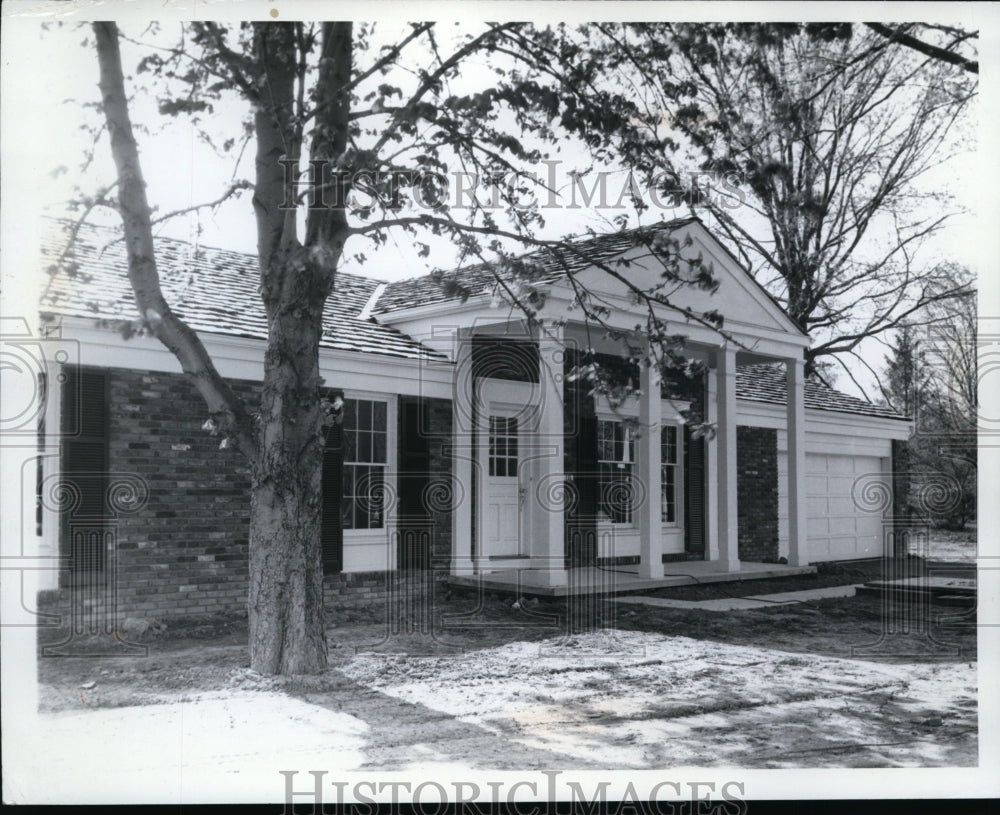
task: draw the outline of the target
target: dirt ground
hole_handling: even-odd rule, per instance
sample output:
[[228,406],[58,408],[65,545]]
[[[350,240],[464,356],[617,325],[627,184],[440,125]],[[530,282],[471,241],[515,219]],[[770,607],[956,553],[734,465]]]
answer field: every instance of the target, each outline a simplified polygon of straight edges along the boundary
[[[145,656],[111,656],[109,650],[125,646],[97,638],[70,643],[74,657],[39,658],[40,709],[63,728],[131,727],[132,705],[163,713],[180,705],[191,715],[198,705],[223,706],[230,727],[248,740],[271,711],[278,729],[325,715],[334,717],[325,732],[353,733],[344,766],[363,770],[453,766],[472,769],[728,767],[753,768],[814,767],[975,766],[978,760],[975,610],[950,607],[886,605],[879,597],[859,596],[723,613],[584,601],[525,601],[512,606],[512,598],[451,592],[427,604],[415,597],[408,605],[330,610],[330,668],[321,677],[267,678],[248,671],[245,618],[233,617],[173,623],[132,638]],[[789,585],[761,580],[752,594],[822,585],[834,577],[819,575]],[[672,590],[710,596],[722,596],[719,586]],[[50,630],[40,635],[41,645],[57,643],[66,633]],[[723,593],[745,592],[749,584],[728,584]],[[242,753],[230,760],[243,767],[249,759]],[[844,574],[840,582],[857,582],[858,574]],[[244,698],[254,714],[238,712]]]

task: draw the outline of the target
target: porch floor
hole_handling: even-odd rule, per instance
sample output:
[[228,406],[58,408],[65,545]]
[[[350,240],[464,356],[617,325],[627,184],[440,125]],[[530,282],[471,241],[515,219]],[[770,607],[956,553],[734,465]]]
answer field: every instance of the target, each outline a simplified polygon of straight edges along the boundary
[[679,561],[664,563],[664,578],[651,579],[638,577],[638,565],[606,567],[589,566],[569,568],[565,585],[545,586],[532,583],[529,569],[510,569],[475,575],[450,575],[447,581],[453,585],[491,591],[501,591],[528,596],[560,597],[575,594],[627,594],[662,588],[721,582],[736,582],[811,574],[817,571],[816,566],[796,566],[741,561],[739,571],[725,572],[718,561]]

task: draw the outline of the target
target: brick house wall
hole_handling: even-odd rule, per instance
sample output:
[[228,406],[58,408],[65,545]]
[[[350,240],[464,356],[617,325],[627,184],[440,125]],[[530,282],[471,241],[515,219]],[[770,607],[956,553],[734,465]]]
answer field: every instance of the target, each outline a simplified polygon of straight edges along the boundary
[[778,555],[778,492],[777,433],[776,429],[745,426],[737,426],[737,487],[738,517],[738,552],[740,560],[755,562],[777,561]]
[[[248,590],[249,468],[238,451],[218,449],[220,440],[201,428],[207,415],[200,396],[182,375],[111,369],[109,373],[109,471],[138,474],[148,485],[147,503],[139,512],[118,519],[117,580],[118,609],[128,616],[149,617],[182,616],[212,612],[245,610]],[[238,395],[255,400],[256,383],[231,382]]]
[[[182,375],[107,368],[107,466],[109,473],[136,475],[145,486],[145,501],[139,510],[110,518],[118,543],[106,560],[106,570],[113,570],[114,599],[115,617],[164,618],[223,612],[245,612],[248,592],[248,547],[250,512],[250,469],[237,450],[219,448],[219,439],[201,428],[207,415],[200,396]],[[431,557],[437,568],[447,568],[451,553],[450,462],[451,405],[449,400],[423,399],[429,446],[428,512],[431,523]],[[382,571],[327,574],[324,579],[326,603],[338,605],[383,600],[401,581],[399,574]],[[235,391],[253,404],[259,389],[259,382],[230,381]],[[40,598],[45,607],[65,607],[71,596],[65,587]],[[94,605],[94,598],[108,594],[89,592],[84,604]]]

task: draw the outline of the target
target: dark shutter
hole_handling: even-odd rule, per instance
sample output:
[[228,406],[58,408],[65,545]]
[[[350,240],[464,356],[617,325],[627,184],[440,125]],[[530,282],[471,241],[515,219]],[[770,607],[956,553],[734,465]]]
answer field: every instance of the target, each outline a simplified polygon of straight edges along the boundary
[[106,491],[108,480],[108,379],[106,371],[81,368],[66,368],[63,388],[62,425],[64,434],[62,467],[63,479],[78,498],[62,519],[64,548],[71,573],[96,572],[104,569],[106,555],[102,530],[108,518],[109,509],[106,502]]
[[599,493],[597,454],[597,420],[595,416],[583,414],[577,417],[575,434],[569,441],[575,448],[576,471],[572,473],[574,488],[572,508],[567,514],[567,551],[572,566],[594,565],[597,557],[597,513],[599,502]]
[[428,435],[423,428],[422,413],[428,409],[426,401],[410,397],[400,397],[398,422],[399,432],[399,471],[397,479],[399,493],[397,526],[398,534],[397,568],[401,570],[419,570],[429,567],[430,549],[430,531],[433,525],[430,509],[426,504],[426,491],[430,482],[430,451]]
[[334,424],[328,431],[322,470],[322,509],[321,538],[323,570],[325,574],[342,572],[343,567],[343,537],[341,511],[343,488],[343,451],[342,446],[343,434],[342,425]]
[[689,427],[684,427],[684,484],[685,528],[684,532],[685,550],[689,556],[704,558],[705,540],[705,438],[693,438]]

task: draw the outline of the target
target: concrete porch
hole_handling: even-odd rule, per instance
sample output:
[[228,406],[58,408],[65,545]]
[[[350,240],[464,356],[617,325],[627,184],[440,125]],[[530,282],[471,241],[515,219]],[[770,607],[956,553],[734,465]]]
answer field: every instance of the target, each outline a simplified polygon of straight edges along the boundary
[[572,595],[619,594],[633,593],[655,589],[708,583],[735,582],[811,574],[817,571],[815,566],[798,566],[751,562],[740,562],[738,571],[726,571],[720,561],[679,561],[664,564],[664,576],[653,578],[640,577],[638,565],[606,567],[589,566],[566,569],[566,583],[558,585],[539,585],[533,580],[532,569],[512,569],[473,575],[450,575],[447,580],[452,585],[491,591],[499,591],[528,596],[561,597]]

